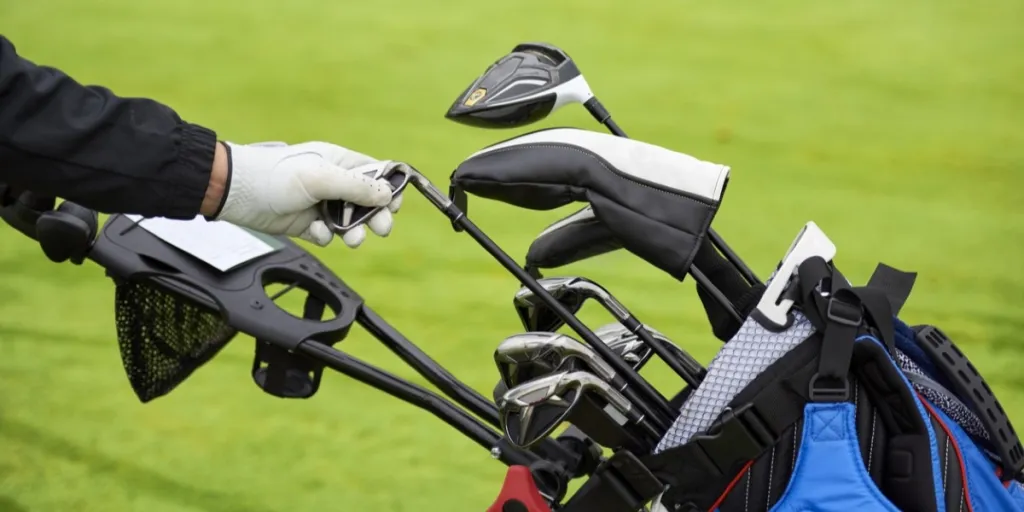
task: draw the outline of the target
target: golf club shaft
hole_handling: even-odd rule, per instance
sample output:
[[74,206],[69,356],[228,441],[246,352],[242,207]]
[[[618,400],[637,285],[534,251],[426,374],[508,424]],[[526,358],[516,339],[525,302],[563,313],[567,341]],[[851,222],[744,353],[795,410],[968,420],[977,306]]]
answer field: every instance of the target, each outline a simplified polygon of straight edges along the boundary
[[[727,260],[737,268],[750,285],[762,284],[753,272],[731,248],[727,245],[722,237],[713,229],[709,227],[709,236],[713,244],[717,249],[721,251]],[[625,132],[612,120],[609,112],[595,96],[584,103],[585,107],[598,122],[606,126],[613,135],[625,138],[628,138]]]
[[658,354],[672,370],[676,372],[687,384],[694,387],[699,386],[706,374],[706,369],[688,353],[681,349],[677,352],[671,351],[667,345],[653,336],[637,321],[635,317],[631,317],[636,324],[638,328],[634,330],[635,334]]
[[592,97],[583,104],[590,114],[601,124],[606,126],[613,135],[624,138],[628,138],[624,131],[612,120],[609,112],[595,96]]
[[[490,450],[499,444],[500,435],[464,411],[434,393],[316,341],[306,341],[297,346],[296,352],[308,356],[330,368],[359,381],[381,390],[406,402],[432,413],[481,446]],[[539,460],[538,456],[527,450],[501,450],[500,460],[508,465],[528,465]]]
[[593,287],[599,287],[601,291],[599,295],[603,297],[598,300],[621,324],[634,334],[664,360],[666,364],[691,386],[698,386],[706,373],[705,368],[680,347],[674,352],[670,350],[668,345],[660,340],[655,338],[639,319],[634,315],[617,299],[605,289],[594,283]]
[[423,175],[417,172],[411,178],[411,183],[432,203],[449,218],[453,225],[467,232],[472,238],[525,286],[538,296],[586,342],[605,359],[636,393],[645,399],[637,400],[636,406],[647,414],[660,427],[667,428],[676,417],[669,403],[645,380],[623,360],[619,358],[590,330],[549,293],[492,240],[488,237],[444,194]]
[[616,373],[623,378],[627,386],[625,394],[637,394],[630,397],[641,410],[658,425],[667,429],[675,417],[667,400],[623,360],[619,358],[588,328],[535,280],[502,250],[473,223],[461,213],[452,221],[463,229],[508,270],[525,286],[544,301],[555,313],[605,360],[612,366]]

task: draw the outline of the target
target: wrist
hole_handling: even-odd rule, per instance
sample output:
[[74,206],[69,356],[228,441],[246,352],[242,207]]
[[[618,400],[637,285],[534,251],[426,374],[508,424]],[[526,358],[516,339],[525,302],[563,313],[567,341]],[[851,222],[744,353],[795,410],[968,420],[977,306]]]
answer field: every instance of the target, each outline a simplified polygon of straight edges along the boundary
[[218,141],[216,145],[214,159],[210,174],[210,178],[201,207],[200,213],[208,219],[213,219],[220,213],[227,195],[228,188],[230,184],[231,165],[230,152],[226,144]]

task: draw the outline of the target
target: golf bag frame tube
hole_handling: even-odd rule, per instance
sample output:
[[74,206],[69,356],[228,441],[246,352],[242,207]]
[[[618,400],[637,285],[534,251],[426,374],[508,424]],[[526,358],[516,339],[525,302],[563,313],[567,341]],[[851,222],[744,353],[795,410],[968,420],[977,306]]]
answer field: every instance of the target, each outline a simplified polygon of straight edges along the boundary
[[[415,384],[409,382],[324,344],[314,341],[305,341],[297,347],[296,352],[324,364],[325,366],[433,414],[484,448],[490,450],[498,445],[501,435],[443,397]],[[529,465],[539,460],[538,455],[524,451],[500,450],[499,460],[508,465]]]
[[[356,318],[356,322],[418,373],[439,389],[449,398],[478,416],[492,426],[500,428],[499,414],[496,405],[453,375],[371,309],[364,304]],[[552,438],[547,438],[541,442],[540,448],[546,453],[554,454],[563,460],[571,460],[574,456],[563,444]],[[392,393],[387,389],[381,387],[385,392]],[[457,409],[461,413],[465,413],[461,409]]]
[[373,311],[364,305],[356,319],[359,324],[401,359],[445,394],[481,418],[489,424],[496,427],[500,425],[497,407],[482,395],[463,383]]

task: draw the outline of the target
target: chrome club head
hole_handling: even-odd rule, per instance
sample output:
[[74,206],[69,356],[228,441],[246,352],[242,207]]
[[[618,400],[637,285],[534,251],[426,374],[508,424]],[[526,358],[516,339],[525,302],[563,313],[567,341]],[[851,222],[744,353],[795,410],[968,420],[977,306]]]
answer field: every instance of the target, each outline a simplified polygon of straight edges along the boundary
[[593,350],[580,342],[564,334],[545,332],[527,332],[508,337],[495,349],[494,358],[503,382],[510,388],[530,380],[560,371],[571,371],[585,368],[607,381],[619,385],[614,369]]
[[508,390],[499,401],[499,416],[504,433],[514,445],[526,448],[549,436],[559,425],[565,422],[584,394],[590,392],[595,393],[612,407],[631,420],[638,422],[643,420],[642,415],[638,415],[632,403],[607,383],[591,373],[583,371],[558,373],[524,382]]
[[[564,325],[564,320],[557,315],[535,294],[524,286],[517,291],[513,300],[513,304],[525,329],[529,331],[537,331],[552,332]],[[575,314],[582,306],[586,298],[577,293],[573,293],[567,285],[577,277],[558,277],[556,278],[542,278],[537,281],[543,288],[564,306],[570,313]]]
[[[587,299],[595,299],[621,322],[631,317],[630,312],[606,290],[595,282],[583,277],[550,277],[538,279],[538,283],[568,309],[573,315],[579,310]],[[522,323],[527,330],[555,331],[563,325],[564,321],[550,310],[542,300],[526,287],[522,287],[516,293],[513,302]]]

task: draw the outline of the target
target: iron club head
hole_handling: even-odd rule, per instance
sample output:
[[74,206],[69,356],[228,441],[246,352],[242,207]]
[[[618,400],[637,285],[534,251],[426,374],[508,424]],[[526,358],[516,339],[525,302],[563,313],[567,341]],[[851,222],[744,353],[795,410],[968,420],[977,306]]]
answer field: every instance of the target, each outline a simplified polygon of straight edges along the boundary
[[589,370],[614,386],[622,386],[613,368],[590,348],[565,334],[542,332],[528,332],[507,337],[498,347],[493,355],[502,380],[509,389],[524,382],[561,371]]
[[638,414],[632,403],[607,383],[591,373],[580,371],[574,372],[562,372],[524,382],[508,390],[499,402],[499,414],[502,427],[510,442],[521,447],[529,447],[548,436],[561,424],[565,422],[584,394],[590,392],[595,393],[616,410],[634,422],[643,422],[643,416]]
[[[538,283],[574,314],[579,310],[587,299],[594,298],[621,322],[631,318],[630,312],[604,288],[591,280],[581,277],[552,277],[538,279]],[[515,295],[513,302],[517,312],[525,328],[532,331],[555,331],[564,324],[563,320],[552,312],[534,293],[525,287],[521,287]]]

